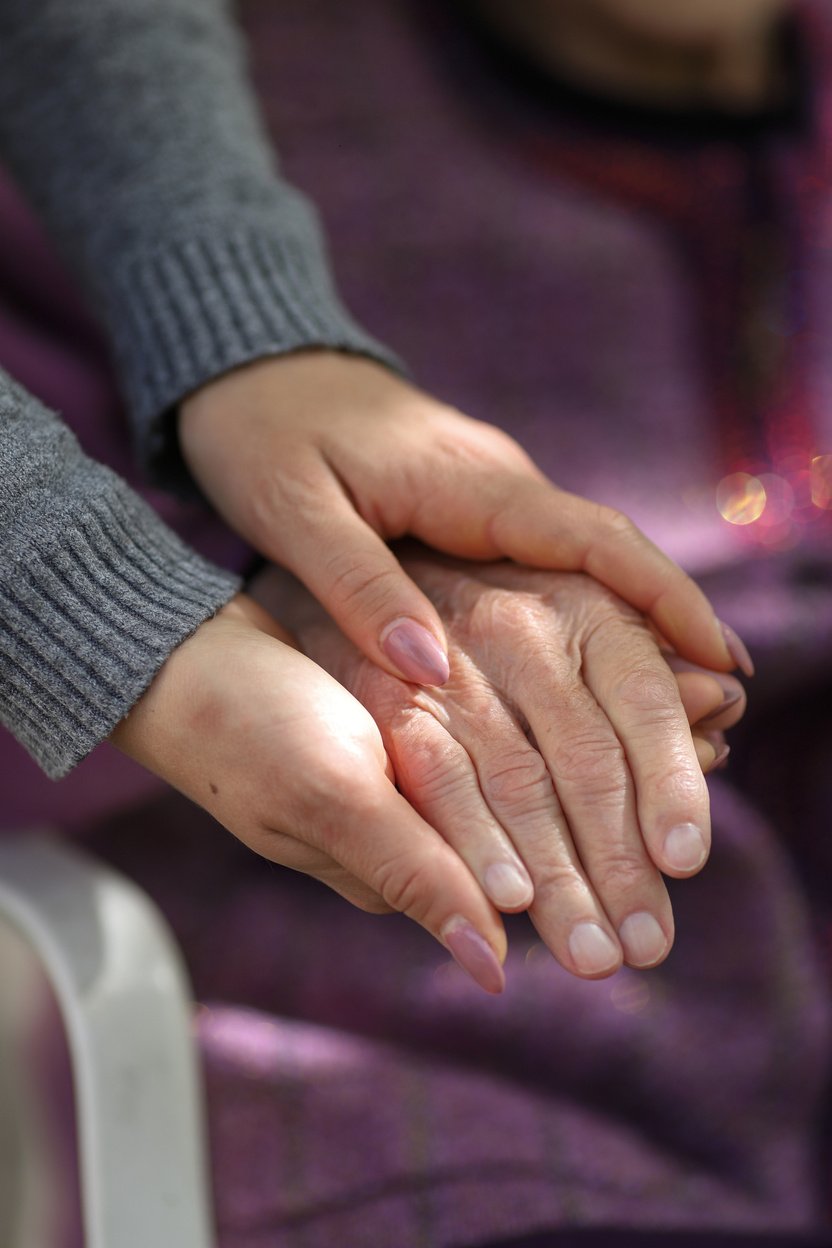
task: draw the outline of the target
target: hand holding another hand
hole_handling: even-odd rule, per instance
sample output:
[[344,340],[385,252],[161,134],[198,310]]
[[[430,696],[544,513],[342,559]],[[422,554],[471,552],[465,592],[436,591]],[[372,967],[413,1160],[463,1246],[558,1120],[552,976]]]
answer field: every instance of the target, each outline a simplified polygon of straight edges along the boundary
[[241,594],[174,651],[139,702],[111,735],[111,742],[199,804],[251,848],[268,859],[317,877],[359,907],[376,912],[403,911],[441,941],[482,987],[499,992],[506,945],[501,920],[456,852],[396,791],[380,734],[368,712],[340,684],[292,647],[290,638],[259,605]]
[[181,403],[178,435],[185,461],[210,502],[262,555],[291,570],[324,605],[346,636],[372,661],[388,672],[423,685],[442,685],[447,676],[446,639],[442,621],[430,599],[404,571],[386,541],[409,535],[442,552],[471,560],[509,559],[526,566],[586,572],[648,617],[681,658],[721,671],[746,663],[744,648],[730,633],[728,642],[703,592],[623,515],[558,489],[541,474],[518,444],[498,429],[466,417],[368,360],[329,351],[307,351],[249,364],[212,381]]
[[[609,974],[625,960],[632,966],[653,966],[665,957],[673,941],[673,918],[661,872],[682,878],[695,873],[707,859],[710,835],[708,795],[687,718],[711,717],[724,729],[741,716],[745,702],[738,681],[690,668],[674,675],[642,616],[587,576],[570,573],[542,573],[505,564],[469,565],[419,552],[403,556],[403,567],[434,603],[450,637],[451,675],[443,689],[424,689],[386,675],[348,643],[313,599],[272,571],[263,574],[252,592],[294,626],[304,650],[361,699],[378,724],[401,791],[458,852],[497,908],[508,911],[527,908],[549,949],[568,970],[587,977]],[[718,761],[715,747],[701,734],[697,745],[705,767]]]

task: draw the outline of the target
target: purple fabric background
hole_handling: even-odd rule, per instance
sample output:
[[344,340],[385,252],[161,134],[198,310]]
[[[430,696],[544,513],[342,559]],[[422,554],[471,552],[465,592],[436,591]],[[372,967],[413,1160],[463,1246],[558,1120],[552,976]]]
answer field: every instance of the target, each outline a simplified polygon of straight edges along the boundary
[[[48,785],[7,738],[0,742],[1,827],[55,822],[140,880],[161,903],[186,951],[198,994],[222,1248],[313,1248],[327,1244],[446,1248],[558,1225],[798,1229],[826,1225],[829,1158],[824,1130],[830,1061],[829,720],[832,567],[826,527],[807,524],[787,549],[771,552],[717,516],[715,482],[732,467],[720,421],[731,379],[709,357],[702,319],[736,303],[732,257],[744,202],[730,191],[743,181],[746,151],[702,140],[684,196],[684,221],[663,206],[677,180],[677,158],[641,140],[591,133],[508,90],[462,32],[451,36],[428,3],[253,0],[246,5],[257,83],[287,173],[321,205],[344,294],[359,318],[406,357],[422,382],[469,412],[511,429],[558,483],[623,507],[712,587],[721,610],[752,644],[760,671],[729,774],[714,784],[715,850],[703,877],[672,889],[679,936],[663,968],[588,985],[556,967],[523,918],[511,921],[507,994],[498,1001],[480,995],[422,932],[403,920],[368,918],[313,883],[263,865],[203,815],[103,748],[59,786]],[[0,198],[0,359],[22,382],[65,414],[90,450],[130,475],[124,428],[100,341],[12,190]],[[832,205],[815,144],[777,142],[760,153],[786,207],[777,227],[799,222],[787,268],[802,275],[800,316],[769,326],[769,348],[785,339],[802,421],[813,425],[813,449],[831,451]],[[246,552],[215,522],[154,495],[170,522],[221,560],[240,563]],[[645,191],[641,198],[575,173],[575,162],[606,161],[611,146]],[[685,246],[689,221],[709,223],[697,236],[716,282],[706,302]],[[826,53],[815,39],[816,121],[827,147]]]

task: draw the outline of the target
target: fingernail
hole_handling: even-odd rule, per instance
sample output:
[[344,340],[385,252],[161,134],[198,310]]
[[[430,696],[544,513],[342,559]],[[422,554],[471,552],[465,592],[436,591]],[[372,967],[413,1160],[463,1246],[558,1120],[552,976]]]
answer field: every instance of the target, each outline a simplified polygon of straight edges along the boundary
[[731,748],[726,742],[718,751],[717,755],[710,769],[720,769],[724,768],[731,751]]
[[736,666],[748,677],[753,677],[755,670],[754,665],[748,650],[745,645],[733,629],[727,624],[720,620],[720,624],[728,651]]
[[712,769],[717,754],[721,747],[713,744],[703,737],[694,737],[694,744],[695,750],[700,767],[705,774]]
[[703,864],[707,856],[705,840],[699,828],[692,823],[685,823],[672,828],[665,838],[664,847],[664,856],[667,862],[673,869],[686,872],[695,870]]
[[699,725],[704,726],[717,719],[724,713],[739,702],[742,697],[742,693],[736,690],[726,697],[721,704],[706,716],[698,721]]
[[493,994],[500,994],[505,986],[505,974],[492,948],[479,934],[467,920],[460,916],[455,916],[443,926],[440,934],[442,939],[458,964],[476,983],[486,991]]
[[597,974],[611,969],[619,962],[619,951],[609,936],[598,924],[591,922],[583,922],[574,927],[569,937],[568,944],[571,955],[578,970],[586,974]]
[[487,868],[483,876],[483,886],[489,898],[498,908],[513,909],[528,905],[533,897],[533,885],[528,875],[518,867],[509,863],[494,863]]
[[381,648],[406,679],[418,684],[443,685],[449,677],[449,664],[447,655],[435,638],[421,625],[408,617],[393,622],[383,633],[380,640]]
[[656,919],[648,912],[636,912],[622,922],[618,933],[630,965],[636,967],[649,966],[659,961],[667,948],[668,940]]
[[704,733],[704,738],[714,752],[714,758],[702,769],[709,773],[709,772],[720,767],[724,766],[730,752],[730,747],[726,742],[722,733],[718,731]]

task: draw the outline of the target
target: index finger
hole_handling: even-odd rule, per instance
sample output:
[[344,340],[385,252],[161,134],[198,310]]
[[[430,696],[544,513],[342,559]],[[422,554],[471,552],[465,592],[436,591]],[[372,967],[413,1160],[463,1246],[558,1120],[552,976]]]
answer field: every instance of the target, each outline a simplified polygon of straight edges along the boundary
[[444,490],[441,513],[432,505],[421,510],[414,532],[423,540],[449,554],[485,560],[502,557],[536,568],[586,572],[648,617],[679,655],[701,666],[727,672],[739,666],[750,676],[754,670],[742,641],[717,618],[708,599],[696,583],[622,512],[559,489],[529,464],[525,471],[460,473],[452,489]]
[[527,490],[513,492],[492,524],[492,532],[501,554],[536,567],[555,567],[587,573],[651,619],[657,628],[681,656],[703,666],[728,671],[739,665],[724,628],[702,590],[623,513],[560,490],[546,482],[532,482]]

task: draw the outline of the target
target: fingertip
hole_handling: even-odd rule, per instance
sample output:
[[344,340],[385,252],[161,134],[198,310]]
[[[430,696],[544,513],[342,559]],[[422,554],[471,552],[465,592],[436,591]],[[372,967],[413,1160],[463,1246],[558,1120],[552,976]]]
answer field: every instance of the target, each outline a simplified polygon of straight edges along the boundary
[[499,995],[504,991],[506,980],[502,964],[492,946],[481,936],[467,919],[459,915],[454,915],[441,927],[440,938],[457,963],[479,987],[490,994]]
[[722,621],[718,621],[726,648],[734,666],[740,669],[746,677],[751,678],[755,673],[755,666],[746,645],[730,625]]

